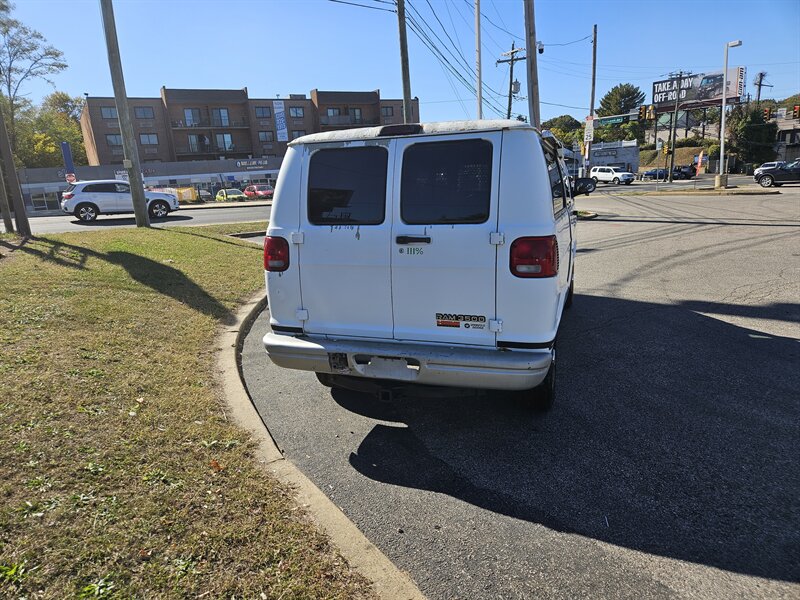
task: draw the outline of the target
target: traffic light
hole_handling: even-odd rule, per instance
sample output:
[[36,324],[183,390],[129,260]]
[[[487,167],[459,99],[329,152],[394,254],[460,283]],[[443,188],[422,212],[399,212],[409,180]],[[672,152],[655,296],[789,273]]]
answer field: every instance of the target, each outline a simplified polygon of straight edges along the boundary
[[795,119],[800,119],[800,105],[795,105],[793,106],[792,117]]
[[764,120],[767,121],[771,119],[771,108],[768,107],[763,109],[763,112]]
[[656,118],[655,106],[654,105],[650,105],[647,109],[646,114],[647,119],[652,120]]
[[638,113],[638,118],[641,122],[642,121],[646,120],[647,116],[647,106],[642,104],[639,108]]
[[670,155],[669,154],[670,152],[669,147],[667,143],[665,143],[662,147],[662,152],[664,156]]

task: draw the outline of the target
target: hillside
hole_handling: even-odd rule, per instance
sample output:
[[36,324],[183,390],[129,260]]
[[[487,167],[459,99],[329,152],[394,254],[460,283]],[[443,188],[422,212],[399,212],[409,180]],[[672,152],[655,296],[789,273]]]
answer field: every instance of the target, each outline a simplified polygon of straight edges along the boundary
[[[664,168],[664,155],[655,150],[642,150],[640,153],[640,163],[639,170],[642,171],[656,167]],[[699,155],[704,148],[701,145],[696,147],[684,147],[676,149],[675,165],[691,165],[695,155]],[[669,161],[669,157],[665,158]]]

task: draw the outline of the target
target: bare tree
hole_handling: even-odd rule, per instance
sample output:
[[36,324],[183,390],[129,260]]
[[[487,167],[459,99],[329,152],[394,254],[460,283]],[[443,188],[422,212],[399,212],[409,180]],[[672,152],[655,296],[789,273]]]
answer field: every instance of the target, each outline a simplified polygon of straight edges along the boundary
[[15,19],[9,18],[7,12],[3,11],[3,0],[0,0],[0,91],[7,98],[9,130],[12,149],[16,151],[16,115],[22,89],[27,80],[40,79],[53,83],[48,77],[67,68],[67,64],[63,60],[63,53],[47,43],[43,35],[37,31],[30,28]]

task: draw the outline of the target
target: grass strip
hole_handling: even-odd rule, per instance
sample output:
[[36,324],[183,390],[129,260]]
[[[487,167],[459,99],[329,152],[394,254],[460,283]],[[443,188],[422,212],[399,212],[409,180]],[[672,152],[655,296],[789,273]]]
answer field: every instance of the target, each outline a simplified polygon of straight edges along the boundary
[[3,236],[4,257],[0,261],[0,583],[0,597],[57,598],[372,598],[370,583],[352,571],[325,536],[318,532],[282,485],[265,475],[253,455],[253,444],[227,418],[213,378],[214,341],[219,326],[231,322],[238,303],[263,286],[261,250],[251,243],[222,235],[240,231],[265,230],[264,222],[193,228],[122,229],[36,237],[9,254],[11,236]]

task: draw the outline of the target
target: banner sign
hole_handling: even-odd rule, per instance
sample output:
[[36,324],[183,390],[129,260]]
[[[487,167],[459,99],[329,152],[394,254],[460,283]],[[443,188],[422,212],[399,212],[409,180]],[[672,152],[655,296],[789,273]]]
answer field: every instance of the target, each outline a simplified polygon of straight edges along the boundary
[[288,133],[286,121],[284,102],[281,100],[273,100],[273,109],[277,135],[277,142],[288,142]]
[[[722,98],[723,82],[723,71],[712,72],[695,74],[653,82],[652,95],[652,103],[658,108],[674,107],[676,100],[681,108],[701,107],[720,103]],[[745,78],[746,72],[744,67],[734,67],[728,69],[726,99],[728,103],[738,103],[744,95]]]

